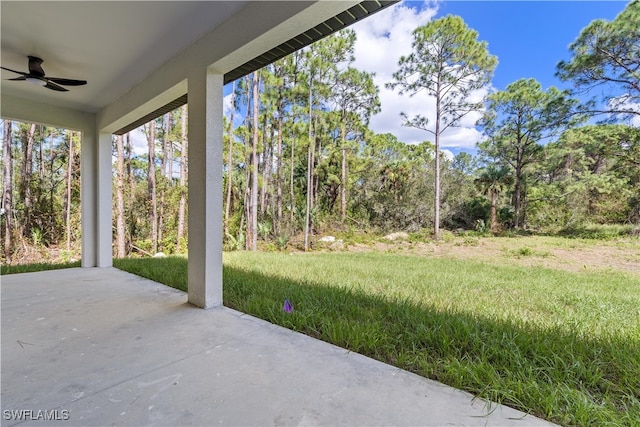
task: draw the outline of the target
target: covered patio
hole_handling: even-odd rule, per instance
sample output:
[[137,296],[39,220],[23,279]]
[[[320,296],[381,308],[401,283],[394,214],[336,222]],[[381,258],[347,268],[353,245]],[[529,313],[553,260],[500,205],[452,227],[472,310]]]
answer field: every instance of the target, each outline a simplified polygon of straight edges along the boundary
[[[222,206],[223,86],[392,4],[397,1],[245,1],[65,2],[49,1],[39,2],[5,1],[1,3],[2,67],[1,93],[1,114],[3,118],[81,131],[81,206],[83,267],[110,267],[112,263],[112,142],[114,134],[123,134],[184,104],[188,104],[188,198],[189,302],[203,309],[222,305]],[[37,75],[46,69],[46,76],[89,81],[85,86],[74,86],[63,92],[42,86],[46,81],[10,71],[26,72],[28,56],[44,60]]]
[[68,425],[87,426],[110,425],[367,425],[452,425],[529,426],[550,424],[510,408],[482,401],[469,394],[343,349],[224,307],[201,311],[188,303],[185,293],[113,268],[77,269],[10,275],[2,278],[2,425]]
[[[7,81],[16,74],[2,70],[1,117],[81,131],[82,268],[2,276],[2,425],[545,425],[541,421],[512,409],[483,402],[465,393],[222,307],[222,183],[223,85],[389,5],[394,1],[275,1],[41,2],[1,1],[2,67],[26,71],[28,55],[41,57],[48,76],[88,80],[88,84],[61,93],[22,81]],[[112,268],[112,138],[188,102],[189,127],[188,294]]]

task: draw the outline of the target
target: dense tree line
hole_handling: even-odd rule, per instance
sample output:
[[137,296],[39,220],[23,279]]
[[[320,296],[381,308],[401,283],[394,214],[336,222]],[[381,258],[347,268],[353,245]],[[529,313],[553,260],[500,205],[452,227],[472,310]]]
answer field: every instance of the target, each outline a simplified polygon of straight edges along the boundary
[[173,253],[182,253],[186,252],[187,184],[188,167],[187,160],[187,107],[183,106],[143,126],[142,131],[146,139],[146,155],[138,156],[134,153],[130,134],[115,137],[114,150],[115,167],[114,172],[114,256],[123,257],[134,252],[150,255],[160,252]]
[[51,254],[46,248],[55,246],[58,252],[57,256],[69,260],[79,251],[80,209],[80,160],[79,153],[80,139],[78,133],[40,125],[20,123],[2,120],[3,150],[2,162],[3,167],[2,205],[0,211],[2,222],[2,258],[4,262],[11,263],[13,258],[31,260],[45,259]]
[[[374,134],[369,128],[369,119],[380,110],[379,92],[371,73],[353,68],[355,33],[347,29],[282,59],[233,83],[229,112],[224,122],[224,229],[226,249],[257,249],[261,244],[276,248],[295,246],[308,251],[319,233],[355,229],[382,232],[405,230],[438,236],[439,227],[497,232],[510,229],[559,230],[585,223],[640,223],[640,131],[629,118],[639,115],[638,60],[640,56],[640,2],[635,0],[612,22],[595,21],[583,30],[572,46],[573,59],[558,64],[558,76],[575,84],[575,90],[543,89],[535,79],[522,79],[479,100],[473,95],[489,82],[496,60],[459,17],[447,16],[415,30],[412,55],[402,58],[390,86],[409,94],[424,88],[437,100],[436,116],[403,117],[406,125],[423,129],[435,137],[435,143],[406,144],[391,134]],[[3,121],[2,246],[5,263],[40,247],[55,246],[71,256],[79,252],[79,145],[77,133],[42,126]],[[186,252],[187,186],[187,110],[184,106],[143,126],[147,154],[136,155],[131,134],[114,137],[114,255],[120,257],[133,253]],[[439,135],[473,110],[484,114],[478,125],[485,135],[476,157],[464,152],[451,159],[440,153]],[[595,85],[608,85],[611,98],[579,102],[576,96]],[[609,119],[605,124],[593,121],[594,115]]]

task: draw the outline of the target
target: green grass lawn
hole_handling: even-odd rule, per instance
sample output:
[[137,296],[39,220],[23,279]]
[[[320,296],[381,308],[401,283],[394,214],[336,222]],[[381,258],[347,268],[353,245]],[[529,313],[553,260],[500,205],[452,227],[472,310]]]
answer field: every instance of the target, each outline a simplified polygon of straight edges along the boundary
[[2,265],[0,268],[0,274],[4,275],[7,274],[12,274],[43,271],[61,269],[77,267],[80,267],[81,263],[79,260],[74,262],[62,263],[41,263],[10,265]]
[[[224,295],[225,305],[473,393],[563,425],[640,425],[640,279],[635,275],[619,273],[573,273],[549,269],[491,265],[477,262],[380,253],[330,253],[296,254],[234,252],[224,254]],[[186,259],[171,258],[163,259],[115,260],[115,266],[185,290],[186,286]],[[291,301],[295,310],[290,315],[281,310],[286,297]]]

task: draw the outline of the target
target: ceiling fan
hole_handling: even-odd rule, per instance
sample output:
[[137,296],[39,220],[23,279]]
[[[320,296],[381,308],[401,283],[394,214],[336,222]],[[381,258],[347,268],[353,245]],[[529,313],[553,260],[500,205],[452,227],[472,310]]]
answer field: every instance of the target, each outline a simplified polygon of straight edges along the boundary
[[28,66],[29,70],[29,73],[14,70],[4,67],[0,67],[5,70],[21,75],[21,77],[12,78],[7,80],[20,81],[28,81],[32,83],[37,84],[46,88],[57,91],[67,91],[69,90],[62,86],[78,86],[85,85],[88,81],[63,78],[51,77],[46,77],[43,69],[41,66],[43,59],[33,56],[28,56],[29,62]]

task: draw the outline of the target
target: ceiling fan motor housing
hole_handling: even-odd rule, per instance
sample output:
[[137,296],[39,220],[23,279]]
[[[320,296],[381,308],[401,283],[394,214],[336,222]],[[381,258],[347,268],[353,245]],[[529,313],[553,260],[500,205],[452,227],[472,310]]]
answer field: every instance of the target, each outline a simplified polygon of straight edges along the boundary
[[28,56],[29,62],[29,71],[33,76],[40,77],[44,77],[45,75],[44,71],[41,66],[42,62],[44,61],[40,58],[33,56]]

